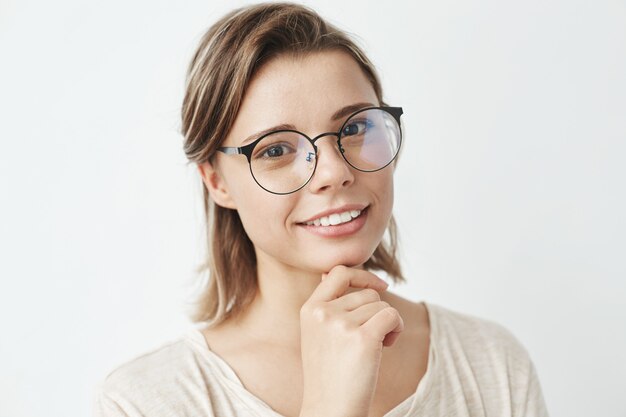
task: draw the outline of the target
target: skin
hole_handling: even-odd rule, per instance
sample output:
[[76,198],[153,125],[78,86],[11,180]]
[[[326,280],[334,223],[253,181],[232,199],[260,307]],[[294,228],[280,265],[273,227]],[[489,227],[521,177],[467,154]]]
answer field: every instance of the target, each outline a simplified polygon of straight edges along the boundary
[[[304,188],[290,195],[273,195],[259,187],[251,175],[246,156],[217,153],[214,163],[199,164],[199,172],[213,200],[221,206],[237,210],[247,233],[254,245],[257,258],[259,291],[244,313],[213,330],[204,330],[212,348],[228,361],[249,389],[283,415],[297,415],[309,405],[314,411],[300,415],[382,415],[413,393],[425,370],[429,329],[427,315],[423,307],[388,292],[375,275],[361,269],[382,238],[392,212],[393,200],[393,164],[377,172],[360,172],[348,166],[337,149],[335,137],[327,136],[317,141],[318,161],[314,176]],[[362,102],[362,107],[379,105],[373,87],[351,55],[338,51],[325,51],[300,57],[278,56],[259,69],[250,83],[233,126],[222,146],[241,146],[250,135],[280,124],[291,124],[311,138],[323,132],[338,131],[345,118],[330,120],[336,110]],[[298,224],[323,211],[351,203],[368,204],[367,221],[359,231],[349,236],[328,238],[310,233]],[[350,298],[364,288],[373,288],[366,297]],[[299,383],[303,376],[309,375],[308,390]],[[382,346],[394,346],[387,355],[382,355]],[[376,314],[390,306],[395,308],[385,314]],[[318,406],[328,404],[329,410],[321,410]],[[338,404],[347,407],[339,414]],[[329,377],[334,383],[330,391]],[[334,342],[320,344],[320,340]]]

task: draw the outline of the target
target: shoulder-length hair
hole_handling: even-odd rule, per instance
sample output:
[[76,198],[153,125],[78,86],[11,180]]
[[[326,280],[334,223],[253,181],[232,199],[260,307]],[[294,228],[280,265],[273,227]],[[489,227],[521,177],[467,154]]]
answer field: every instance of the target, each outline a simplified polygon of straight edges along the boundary
[[[233,125],[249,82],[260,66],[274,57],[284,54],[298,55],[329,50],[343,50],[355,59],[370,82],[380,103],[384,105],[381,85],[373,65],[362,51],[348,35],[322,19],[316,12],[304,6],[288,3],[264,3],[237,9],[227,14],[209,28],[202,38],[188,68],[185,93],[182,108],[182,133],[184,137],[184,150],[189,162],[199,164],[212,159]],[[200,274],[208,274],[190,316],[194,322],[206,322],[215,325],[240,313],[253,298],[257,290],[256,258],[253,245],[244,229],[237,211],[219,206],[212,201],[207,190],[203,184],[203,196],[208,254],[196,271]],[[392,215],[385,236],[364,266],[367,270],[383,270],[395,283],[405,282],[396,256],[397,240],[395,221]]]

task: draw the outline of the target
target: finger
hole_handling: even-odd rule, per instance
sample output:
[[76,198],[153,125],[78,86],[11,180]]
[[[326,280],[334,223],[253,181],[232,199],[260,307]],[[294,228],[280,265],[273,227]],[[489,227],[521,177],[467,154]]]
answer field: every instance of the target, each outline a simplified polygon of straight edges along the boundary
[[372,288],[368,288],[366,289],[359,289],[353,292],[349,292],[331,302],[338,308],[345,311],[352,311],[364,305],[377,302],[381,300],[380,292]]
[[360,326],[369,320],[380,311],[389,307],[390,307],[389,303],[382,301],[376,301],[361,306],[347,313],[348,320],[356,326]]
[[318,285],[309,299],[312,301],[331,301],[343,295],[349,287],[364,288],[371,288],[380,291],[386,290],[388,286],[385,282],[369,271],[362,270],[339,265],[330,270],[326,278]]
[[361,326],[361,330],[372,337],[376,338],[379,342],[383,342],[387,334],[391,332],[400,332],[404,330],[404,322],[396,309],[392,307],[388,307],[381,310]]
[[400,336],[402,334],[399,332],[389,332],[385,337],[383,341],[383,345],[387,347],[391,347]]

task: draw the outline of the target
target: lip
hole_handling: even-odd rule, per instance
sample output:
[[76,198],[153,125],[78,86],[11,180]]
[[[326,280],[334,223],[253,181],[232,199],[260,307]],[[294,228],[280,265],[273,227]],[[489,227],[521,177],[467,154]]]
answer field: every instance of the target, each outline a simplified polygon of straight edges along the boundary
[[362,204],[347,204],[337,208],[331,209],[324,211],[320,212],[305,220],[298,222],[299,225],[304,225],[308,222],[323,217],[328,216],[332,214],[338,214],[343,212],[355,210],[362,211],[366,209],[370,205]]
[[[367,206],[363,209],[361,209],[361,214],[357,217],[346,223],[342,223],[337,225],[321,226],[309,225],[298,223],[297,225],[306,231],[318,236],[326,238],[336,238],[347,237],[356,233],[363,228],[367,221],[369,210],[369,206]],[[329,214],[337,213],[337,211],[332,211],[324,213],[331,213]],[[357,208],[352,208],[355,210],[360,210]],[[346,210],[343,207],[341,210]]]

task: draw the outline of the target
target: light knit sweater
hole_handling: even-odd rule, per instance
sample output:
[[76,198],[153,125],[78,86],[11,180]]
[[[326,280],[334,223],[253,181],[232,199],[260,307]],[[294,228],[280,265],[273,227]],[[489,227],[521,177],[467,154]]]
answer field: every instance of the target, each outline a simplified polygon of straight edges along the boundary
[[[423,302],[428,309],[431,331],[427,370],[414,393],[387,413],[384,417],[547,417],[548,415],[535,367],[525,348],[511,332],[497,323],[451,310],[435,304]],[[95,417],[172,417],[176,416],[199,417],[284,417],[246,389],[232,368],[220,357],[210,350],[199,328],[192,328],[179,339],[127,362],[111,372],[97,388],[94,404]]]

